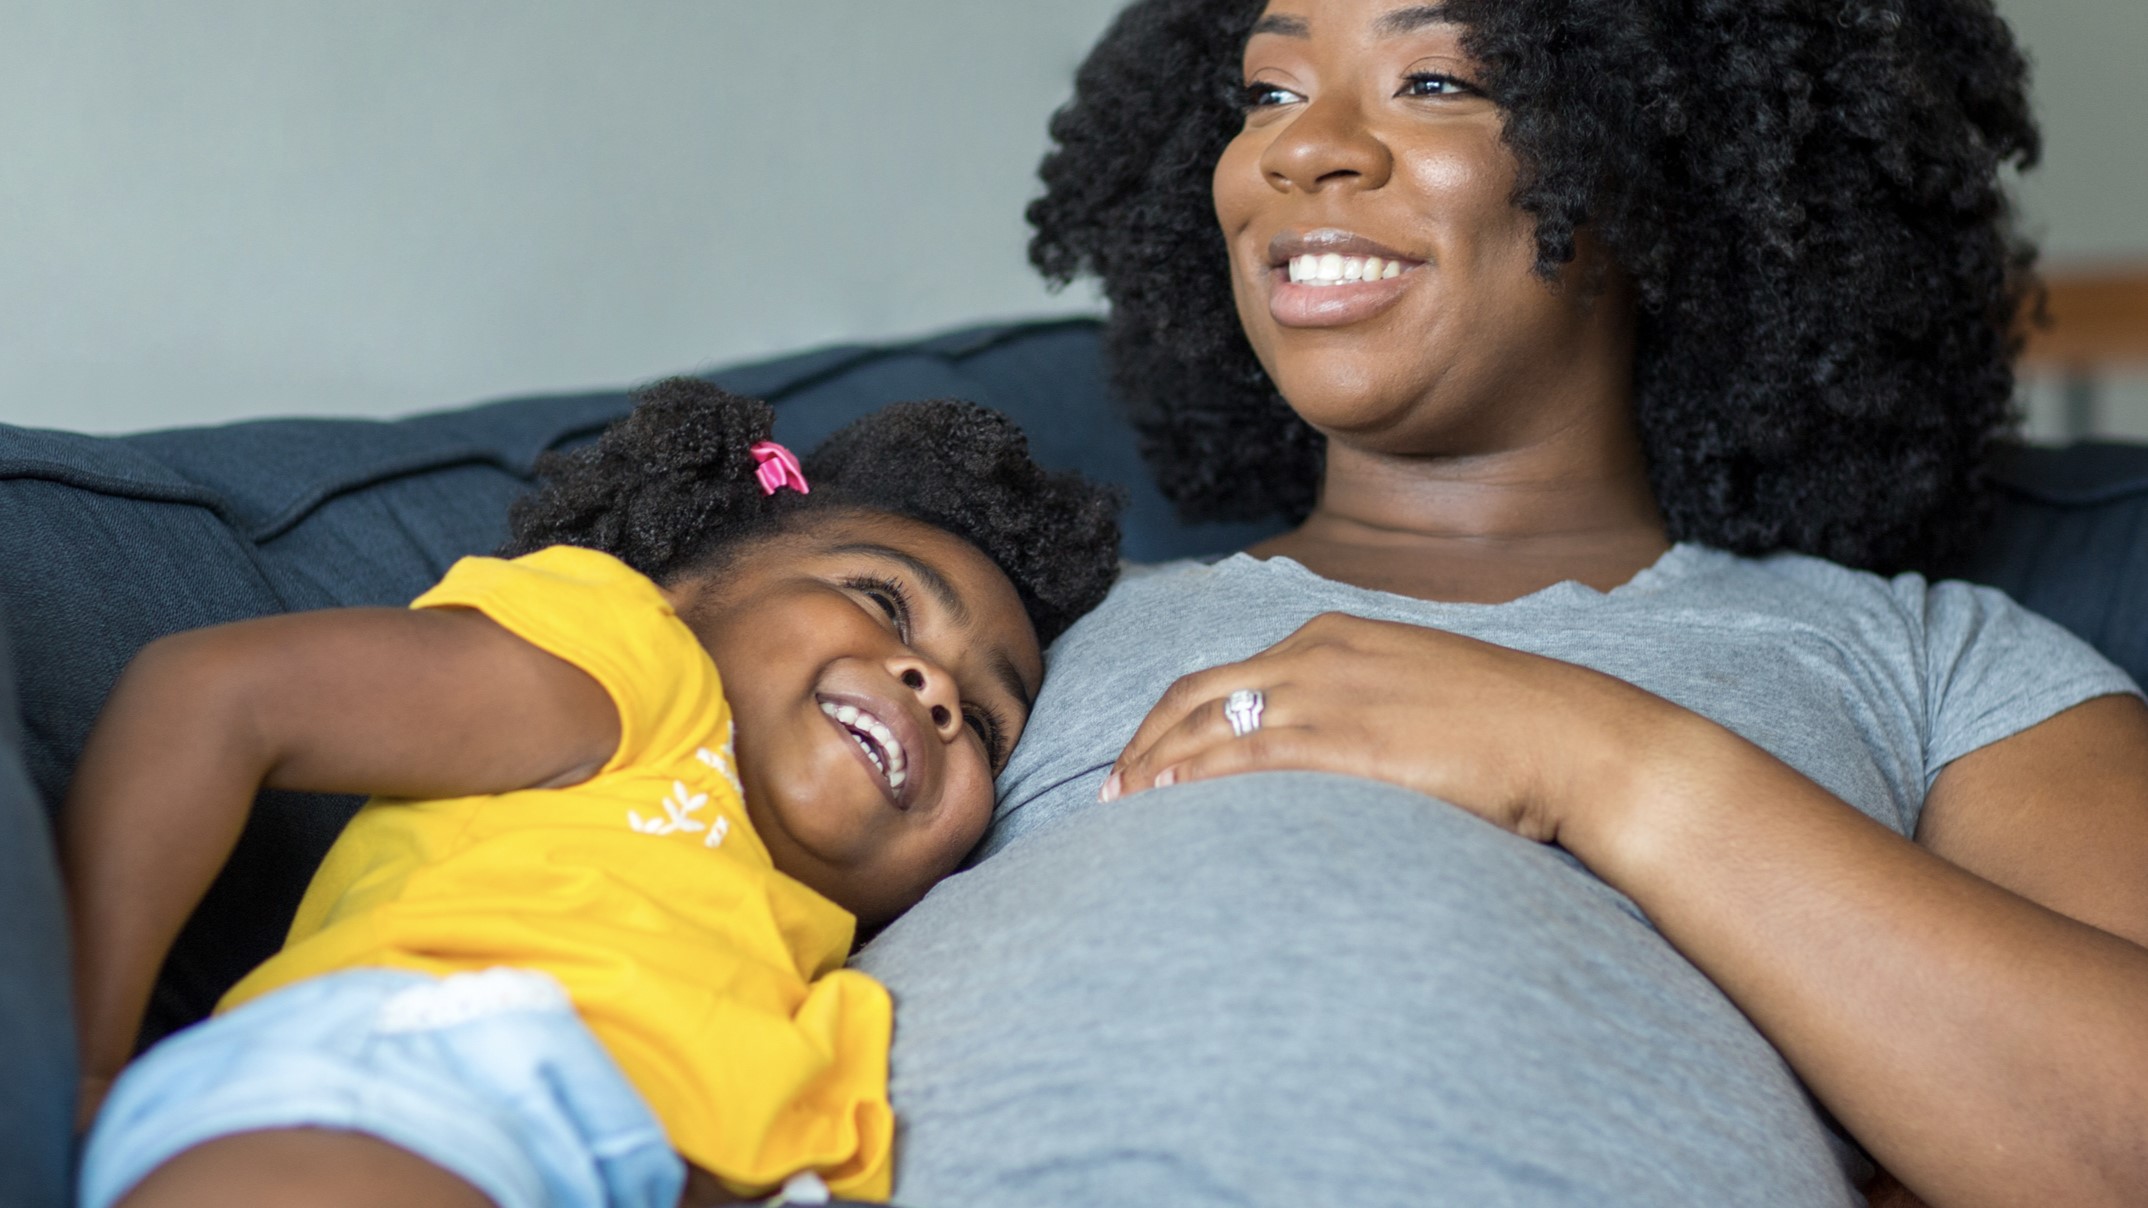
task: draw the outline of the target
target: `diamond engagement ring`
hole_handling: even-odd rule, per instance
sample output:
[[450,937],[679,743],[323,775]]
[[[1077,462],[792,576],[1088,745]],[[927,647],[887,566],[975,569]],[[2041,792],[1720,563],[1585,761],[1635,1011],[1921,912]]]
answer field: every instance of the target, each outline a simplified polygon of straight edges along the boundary
[[1232,729],[1234,737],[1242,738],[1260,729],[1265,702],[1264,694],[1258,689],[1238,689],[1229,694],[1224,705],[1224,714]]

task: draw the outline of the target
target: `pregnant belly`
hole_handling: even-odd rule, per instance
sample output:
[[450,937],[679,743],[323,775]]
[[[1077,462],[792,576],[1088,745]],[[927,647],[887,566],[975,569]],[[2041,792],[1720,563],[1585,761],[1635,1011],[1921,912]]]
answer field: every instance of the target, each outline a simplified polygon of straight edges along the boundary
[[1861,1204],[1845,1173],[1853,1164],[1780,1058],[1727,1000],[1610,890],[1556,851],[1509,836],[1449,806],[1375,782],[1304,774],[1272,774],[1187,786],[1076,812],[945,883],[862,953],[857,964],[887,983],[897,999],[892,1094],[900,1118],[897,1200],[933,1208],[992,1205],[1637,1204]]

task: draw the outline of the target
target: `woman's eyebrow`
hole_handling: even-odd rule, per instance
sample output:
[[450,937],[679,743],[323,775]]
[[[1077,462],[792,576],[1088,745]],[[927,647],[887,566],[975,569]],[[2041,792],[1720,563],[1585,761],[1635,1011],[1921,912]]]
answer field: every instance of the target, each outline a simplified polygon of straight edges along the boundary
[[1287,15],[1273,14],[1262,16],[1251,29],[1249,36],[1272,35],[1300,39],[1310,38],[1309,24],[1302,18]]
[[[1377,36],[1390,37],[1416,32],[1430,25],[1453,23],[1444,5],[1428,4],[1396,9],[1384,14],[1374,22],[1373,31]],[[1265,34],[1297,39],[1310,38],[1310,25],[1304,18],[1285,14],[1269,14],[1261,17],[1252,28],[1249,37]]]
[[1374,32],[1383,37],[1397,36],[1416,32],[1430,25],[1454,23],[1445,6],[1440,4],[1427,4],[1392,10],[1379,18],[1373,25]]

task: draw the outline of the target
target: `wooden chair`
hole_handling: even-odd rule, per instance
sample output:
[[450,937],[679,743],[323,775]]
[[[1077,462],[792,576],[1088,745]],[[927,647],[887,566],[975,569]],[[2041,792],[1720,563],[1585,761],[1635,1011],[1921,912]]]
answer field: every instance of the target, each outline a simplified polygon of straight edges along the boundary
[[2097,382],[2111,372],[2148,369],[2148,263],[2053,269],[2045,272],[2047,326],[2031,327],[2018,364],[2025,374],[2055,376],[2063,383],[2063,429],[2070,440],[2090,436],[2097,429]]

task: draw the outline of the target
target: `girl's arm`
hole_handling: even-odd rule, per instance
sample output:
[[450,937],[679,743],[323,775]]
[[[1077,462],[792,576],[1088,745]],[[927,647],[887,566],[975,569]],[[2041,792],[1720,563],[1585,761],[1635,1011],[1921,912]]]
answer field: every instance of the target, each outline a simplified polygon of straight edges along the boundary
[[[1715,981],[1780,1050],[1819,1100],[1906,1186],[1933,1204],[2137,1204],[2148,1181],[2148,710],[2130,696],[2097,699],[1953,762],[1933,785],[1916,843],[1896,835],[1728,729],[1607,675],[1433,630],[1331,614],[1250,660],[1185,677],[1166,694],[1119,759],[1106,793],[1247,771],[1298,768],[1371,776],[1440,797],[1525,837],[1558,842],[1639,905],[1675,948]],[[1221,701],[1240,686],[1270,691],[1260,731],[1233,738]]]
[[265,618],[169,636],[146,647],[122,674],[85,746],[60,815],[60,843],[71,913],[75,1006],[84,1083],[80,1117],[86,1121],[130,1054],[157,970],[181,926],[228,858],[260,787],[409,796],[450,796],[584,780],[608,760],[620,740],[618,712],[594,678],[467,610],[344,609]]

